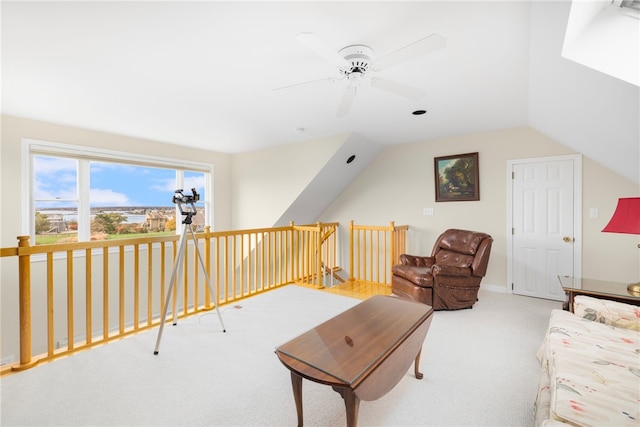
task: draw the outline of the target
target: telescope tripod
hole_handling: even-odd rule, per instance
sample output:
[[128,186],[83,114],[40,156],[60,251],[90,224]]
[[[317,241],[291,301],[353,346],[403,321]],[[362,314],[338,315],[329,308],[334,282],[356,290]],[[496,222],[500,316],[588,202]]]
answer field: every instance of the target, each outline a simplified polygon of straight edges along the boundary
[[[185,226],[181,237],[179,249],[173,268],[170,280],[170,284],[166,298],[155,348],[154,355],[158,355],[159,348],[164,326],[166,322],[166,318],[174,284],[182,269],[187,237],[189,233],[194,243],[194,247],[201,267],[211,294],[216,301],[215,308],[224,332],[226,331],[219,309],[217,302],[217,294],[212,287],[210,279],[205,267],[203,259],[199,250],[198,243],[192,227],[192,218],[196,213],[195,206],[191,203],[192,211],[183,211],[180,202],[178,202],[180,211],[182,215],[186,215],[186,217],[182,222]],[[174,309],[173,316],[173,325],[177,325],[177,313]]]

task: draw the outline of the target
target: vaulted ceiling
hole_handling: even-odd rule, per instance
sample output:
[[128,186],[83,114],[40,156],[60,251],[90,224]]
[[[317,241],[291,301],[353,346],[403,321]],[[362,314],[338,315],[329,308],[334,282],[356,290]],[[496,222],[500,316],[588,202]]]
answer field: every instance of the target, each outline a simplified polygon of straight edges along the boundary
[[[309,2],[234,1],[166,2],[2,2],[2,113],[228,153],[238,153],[334,135],[356,133],[383,145],[429,140],[456,135],[528,125],[616,170],[639,183],[639,87],[560,57],[571,2],[566,1],[520,2],[515,1]],[[443,36],[446,46],[375,73],[369,70],[358,88],[348,115],[336,116],[348,82],[338,71],[338,64],[319,54],[299,37],[299,33],[312,33],[315,41],[334,53],[351,44],[371,47],[375,60],[434,33]],[[421,96],[414,100],[369,85],[371,75],[420,89]],[[411,115],[414,110],[427,110],[426,115]]]

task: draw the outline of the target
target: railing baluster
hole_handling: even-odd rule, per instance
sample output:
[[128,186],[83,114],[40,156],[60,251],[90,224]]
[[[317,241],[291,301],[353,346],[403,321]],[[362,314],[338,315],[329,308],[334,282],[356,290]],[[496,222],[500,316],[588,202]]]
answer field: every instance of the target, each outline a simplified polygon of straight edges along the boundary
[[[177,311],[177,288],[178,288],[175,284],[172,289],[172,295],[169,297],[172,298],[172,315],[174,315]],[[173,257],[172,258],[174,264],[176,262],[177,252],[177,242],[174,241],[172,247],[172,253]],[[177,274],[174,280],[178,280]],[[171,286],[171,284],[168,285]]]
[[91,344],[92,340],[92,278],[92,252],[90,248],[85,249],[85,301],[86,309],[85,316],[86,344]]
[[46,253],[47,285],[47,347],[48,351],[47,352],[49,357],[53,356],[54,352],[54,287],[53,264],[53,252]]
[[140,273],[139,264],[139,244],[133,245],[134,249],[134,269],[133,273],[134,277],[134,303],[133,301],[134,313],[133,326],[134,330],[137,330],[139,326],[139,307],[140,303],[139,292],[139,285],[140,287],[139,278]]
[[124,245],[120,245],[119,248],[119,333],[122,335],[125,331],[125,270]]
[[[197,255],[197,250],[198,250],[197,246],[199,245],[199,240],[196,238],[194,242],[193,249],[193,305],[195,309],[200,305],[198,304],[199,298],[199,278],[201,273],[201,269],[199,265],[199,259]],[[187,282],[185,282],[185,288],[187,288]],[[188,299],[188,292],[187,297]]]
[[104,247],[103,250],[103,327],[103,340],[107,340],[109,337],[109,260],[108,247]]
[[164,307],[166,295],[165,296],[166,264],[166,246],[165,242],[161,242],[160,245],[160,292],[159,296],[160,300],[160,304],[159,307]]
[[147,326],[151,326],[152,322],[153,294],[153,256],[152,243],[147,243],[147,250],[148,253],[147,258]]
[[73,287],[73,251],[68,249],[67,254],[67,346],[68,350],[73,350],[74,346],[74,307],[73,294],[74,296]]
[[189,261],[188,240],[185,246],[184,253],[183,258],[184,256],[183,265],[183,279],[182,283],[183,287],[183,298],[182,305],[183,303],[182,311],[183,315],[187,315],[188,305],[188,295],[189,271],[188,264],[189,266]]

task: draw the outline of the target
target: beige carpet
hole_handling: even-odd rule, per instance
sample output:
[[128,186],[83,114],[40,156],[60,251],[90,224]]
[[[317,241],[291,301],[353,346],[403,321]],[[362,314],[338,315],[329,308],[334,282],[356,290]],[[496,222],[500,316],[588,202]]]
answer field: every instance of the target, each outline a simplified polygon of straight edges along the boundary
[[[32,426],[56,425],[73,426],[105,425],[114,426],[283,426],[296,424],[296,415],[288,370],[280,363],[274,353],[276,347],[321,322],[356,304],[358,300],[295,286],[287,286],[221,309],[227,332],[223,333],[215,312],[181,321],[176,326],[165,327],[158,356],[153,355],[157,329],[0,379],[1,424]],[[551,309],[561,307],[559,302],[481,291],[480,300],[471,310],[436,312],[422,351],[421,368],[425,379],[415,380],[412,367],[392,392],[377,401],[360,403],[359,426],[524,426],[533,425],[532,407],[534,403],[539,367],[534,355],[543,337]],[[343,401],[330,387],[303,381],[304,425],[313,426],[344,426],[346,419]]]

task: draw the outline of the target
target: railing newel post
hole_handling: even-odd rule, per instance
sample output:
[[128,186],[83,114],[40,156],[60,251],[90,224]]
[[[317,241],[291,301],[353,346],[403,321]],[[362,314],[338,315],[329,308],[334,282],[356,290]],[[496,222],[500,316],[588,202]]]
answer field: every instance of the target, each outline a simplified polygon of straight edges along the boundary
[[30,253],[30,236],[18,236],[19,278],[19,315],[20,319],[19,332],[20,358],[20,362],[17,367],[11,368],[14,370],[21,370],[29,368],[37,363],[32,361],[32,330],[31,307],[31,273],[30,268],[31,264]]

